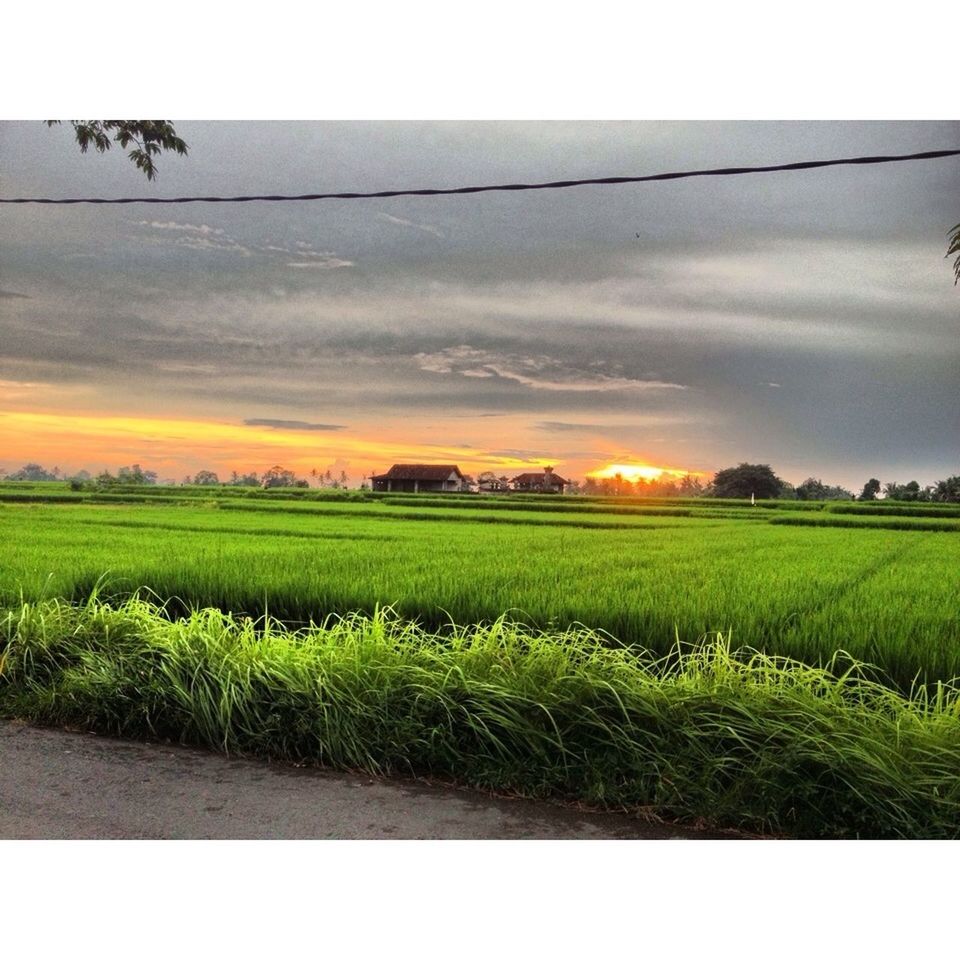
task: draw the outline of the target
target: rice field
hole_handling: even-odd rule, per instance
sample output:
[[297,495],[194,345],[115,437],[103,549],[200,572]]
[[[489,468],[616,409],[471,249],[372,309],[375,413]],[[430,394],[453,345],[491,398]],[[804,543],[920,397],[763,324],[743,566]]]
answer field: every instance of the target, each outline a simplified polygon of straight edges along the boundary
[[[68,490],[64,484],[0,484],[0,608],[7,612],[0,712],[142,734],[147,731],[250,753],[388,771],[426,771],[500,789],[653,808],[673,815],[806,835],[947,836],[956,798],[942,763],[929,777],[918,755],[897,759],[898,730],[927,723],[949,759],[960,735],[960,708],[952,681],[960,672],[960,508],[951,505],[698,501],[445,497],[189,488],[145,488],[104,493]],[[405,679],[401,694],[361,675],[368,661],[352,659],[354,707],[315,689],[303,720],[287,700],[288,666],[256,694],[233,685],[234,656],[253,657],[267,624],[271,655],[297,666],[294,702],[305,704],[303,652],[374,632],[396,657],[420,657],[426,648],[442,670],[464,670],[464,637],[510,634],[502,688],[482,710],[505,711],[521,725],[494,734],[511,748],[464,746],[465,729],[449,727],[439,753],[407,755],[382,728],[355,728],[349,749],[335,749],[315,713],[323,707],[325,723],[354,723],[351,712],[412,697]],[[631,711],[594,766],[582,760],[583,744],[608,735],[574,728],[582,696],[560,697],[557,674],[538,699],[533,678],[519,661],[535,649],[575,677],[584,642],[605,667],[588,688],[630,671],[629,688],[646,691],[630,710],[648,711],[651,696],[658,704],[657,748],[624,745],[643,725]],[[128,643],[204,630],[220,644],[216,685],[180,696],[180,719],[169,727],[169,688],[130,680]],[[865,754],[834,759],[844,770],[861,763],[901,784],[918,777],[924,799],[908,790],[884,801],[881,787],[819,768],[798,730],[833,736],[822,698],[844,704],[836,733]],[[837,775],[836,809],[819,834],[807,813],[789,812],[788,794],[819,791]],[[719,662],[726,663],[722,709],[702,715],[689,705],[710,693]],[[913,809],[909,817],[870,828],[867,808],[889,802]],[[750,749],[706,734],[725,718],[750,716],[749,731],[727,723]],[[119,625],[89,648],[55,651],[113,617]],[[436,727],[452,706],[431,680],[422,689]],[[565,732],[553,740],[530,719],[542,709]],[[782,741],[776,737],[777,702],[798,726]],[[778,768],[761,742],[764,728],[790,761]],[[710,750],[712,774],[695,777],[692,758]],[[746,797],[763,770],[770,788],[753,804]],[[794,714],[795,678],[806,676],[803,712]],[[440,737],[408,718],[410,738]],[[674,794],[650,772],[670,768]],[[757,669],[766,677],[757,720]],[[698,678],[675,704],[675,685]],[[474,734],[481,719],[457,714]],[[566,775],[573,753],[581,759],[572,779]],[[210,654],[192,651],[198,669]],[[154,692],[166,706],[151,714]],[[523,748],[537,773],[526,775]],[[885,744],[877,760],[874,734]]]
[[[960,676],[960,507],[932,506],[933,516],[903,515],[904,505],[877,507],[842,503],[843,513],[816,504],[757,510],[738,503],[702,500],[671,503],[580,502],[575,499],[320,495],[293,497],[258,491],[146,488],[103,502],[0,502],[0,605],[49,597],[83,600],[96,586],[101,595],[122,597],[144,586],[182,612],[204,606],[255,616],[268,614],[296,627],[330,615],[372,611],[383,605],[432,629],[494,620],[504,614],[537,630],[579,624],[610,634],[611,642],[642,647],[657,654],[721,631],[736,644],[821,665],[841,650],[876,667],[899,688]],[[67,490],[24,489],[7,483],[0,493],[12,496],[63,496]]]

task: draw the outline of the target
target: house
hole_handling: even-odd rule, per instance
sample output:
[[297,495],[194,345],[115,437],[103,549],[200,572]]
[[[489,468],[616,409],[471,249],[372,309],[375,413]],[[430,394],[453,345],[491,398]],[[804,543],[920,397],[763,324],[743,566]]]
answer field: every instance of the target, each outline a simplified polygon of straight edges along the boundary
[[570,482],[555,474],[552,467],[546,467],[542,473],[524,473],[514,478],[511,482],[513,486],[513,492],[562,494]]
[[457,492],[468,489],[465,477],[456,465],[406,464],[394,464],[386,473],[370,477],[374,491],[389,492]]
[[498,478],[492,471],[487,471],[479,475],[477,482],[477,492],[481,494],[485,494],[506,493],[510,490],[508,478],[504,476]]

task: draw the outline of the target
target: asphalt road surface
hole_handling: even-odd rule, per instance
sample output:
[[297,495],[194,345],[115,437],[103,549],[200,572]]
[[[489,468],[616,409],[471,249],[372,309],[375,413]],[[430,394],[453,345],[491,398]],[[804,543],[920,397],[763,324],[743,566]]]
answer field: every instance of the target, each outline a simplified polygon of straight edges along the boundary
[[169,744],[122,741],[81,733],[36,728],[20,723],[1,722],[0,727],[0,839],[711,839],[730,836],[649,823],[621,814],[597,813],[535,801],[503,799],[470,790],[236,759]]

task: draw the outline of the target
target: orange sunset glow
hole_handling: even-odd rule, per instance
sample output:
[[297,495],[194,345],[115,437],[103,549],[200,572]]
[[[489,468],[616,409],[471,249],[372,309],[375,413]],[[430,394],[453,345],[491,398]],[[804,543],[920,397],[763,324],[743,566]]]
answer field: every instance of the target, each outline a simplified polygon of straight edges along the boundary
[[[363,430],[325,433],[245,425],[218,420],[180,417],[127,417],[93,413],[0,411],[0,446],[9,464],[41,460],[49,466],[57,465],[66,470],[85,468],[94,472],[136,462],[178,481],[183,472],[211,468],[224,474],[252,469],[262,471],[277,463],[305,475],[313,468],[331,464],[346,471],[356,486],[362,477],[387,468],[393,463],[411,461],[456,463],[468,474],[487,470],[510,474],[558,463],[552,458],[522,458],[507,456],[494,449],[495,427],[484,446],[438,443],[432,432],[411,425],[401,428],[373,424]],[[570,462],[563,467],[569,472],[583,472]]]
[[[619,475],[622,478],[631,482],[635,482],[639,479],[648,480],[655,480],[665,476],[669,478],[681,478],[689,473],[688,471],[654,466],[643,464],[631,464],[613,463],[597,471],[591,471],[588,475],[596,479],[611,479]],[[692,476],[699,476],[695,472]]]
[[437,423],[426,427],[411,422],[405,425],[361,424],[357,430],[326,432],[275,429],[211,418],[120,416],[89,411],[67,412],[0,411],[0,446],[10,464],[41,460],[48,466],[57,465],[66,470],[85,468],[94,472],[136,462],[174,480],[198,469],[212,469],[226,476],[230,471],[264,470],[277,463],[305,475],[313,468],[334,465],[336,470],[344,469],[356,486],[366,476],[389,467],[393,462],[454,462],[469,474],[491,470],[500,475],[553,466],[565,476],[604,479],[619,475],[626,480],[679,479],[692,471],[643,463],[615,463],[593,470],[594,462],[566,460],[545,455],[521,458],[496,449],[498,433],[504,429],[506,417],[483,429],[475,428],[470,445],[437,442]]

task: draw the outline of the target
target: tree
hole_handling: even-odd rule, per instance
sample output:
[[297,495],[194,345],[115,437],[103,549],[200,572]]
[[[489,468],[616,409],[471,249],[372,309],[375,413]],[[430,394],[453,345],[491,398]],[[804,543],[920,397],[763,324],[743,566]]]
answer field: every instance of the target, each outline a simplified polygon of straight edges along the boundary
[[679,496],[680,492],[676,482],[670,479],[660,479],[656,484],[656,489],[655,496],[670,498],[674,498]]
[[310,476],[314,478],[320,488],[347,489],[349,478],[345,471],[341,470],[338,476],[334,477],[332,470],[328,468],[325,472],[313,467],[310,472]]
[[295,485],[297,479],[294,472],[286,469],[279,465],[276,465],[269,470],[265,472],[261,480],[262,488],[291,487]]
[[[183,156],[188,152],[188,145],[178,136],[171,122],[164,120],[70,120],[76,139],[83,154],[92,145],[98,152],[104,153],[111,148],[112,141],[118,143],[127,153],[128,158],[152,181],[158,176],[154,158],[164,151],[171,151]],[[60,125],[60,120],[47,120],[48,126]]]
[[230,485],[235,486],[248,486],[255,487],[260,485],[260,477],[254,472],[241,475],[236,471],[232,471]]
[[789,500],[797,500],[798,498],[797,492],[794,486],[789,482],[781,480],[780,485],[780,491],[778,495],[778,499]]
[[820,480],[811,477],[795,488],[796,496],[798,500],[849,500],[854,498],[852,492],[840,486],[830,486],[825,484]]
[[953,268],[955,276],[955,287],[960,280],[960,223],[956,224],[949,233],[949,245],[946,257],[956,255]]
[[494,472],[489,470],[479,473],[476,479],[476,485],[479,490],[490,492],[496,492],[508,489],[508,484],[505,478],[498,478]]
[[192,481],[194,485],[218,485],[220,481],[217,474],[209,470],[201,470],[196,473]]
[[637,492],[634,486],[629,479],[625,478],[620,472],[617,472],[612,479],[612,495],[617,496],[621,496],[630,495]]
[[116,479],[118,483],[137,485],[155,485],[159,476],[153,471],[144,471],[139,464],[134,463],[132,467],[128,466],[120,467]]
[[309,474],[316,480],[319,487],[322,488],[330,487],[337,488],[338,484],[334,479],[332,472],[329,468],[324,471],[322,471],[317,468],[312,468]]
[[86,489],[91,486],[91,476],[88,471],[82,469],[67,479],[69,488],[74,491],[81,491]]
[[54,468],[50,472],[37,463],[28,463],[19,470],[7,476],[6,479],[13,481],[28,481],[32,482],[51,481],[56,481],[59,477],[59,468]]
[[795,488],[797,500],[826,500],[826,487],[820,479],[809,477],[802,483]]
[[885,485],[885,495],[887,499],[898,501],[905,501],[910,502],[927,500],[931,491],[921,490],[918,481],[914,480],[904,484],[899,484],[892,482]]
[[710,496],[721,498],[747,499],[753,496],[760,499],[770,499],[778,497],[782,488],[782,482],[769,465],[741,463],[737,467],[727,468],[716,473],[711,484]]
[[871,478],[864,486],[862,491],[858,499],[862,501],[873,501],[877,500],[877,496],[881,489],[881,484],[879,480],[875,478]]
[[588,475],[586,476],[580,490],[580,494],[588,496],[595,496],[600,495],[600,486],[596,478]]
[[960,503],[960,475],[956,475],[937,482],[931,495],[931,499],[937,502]]

